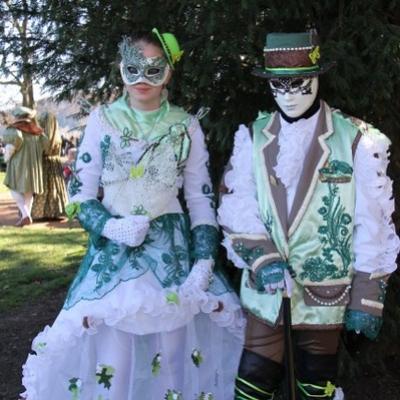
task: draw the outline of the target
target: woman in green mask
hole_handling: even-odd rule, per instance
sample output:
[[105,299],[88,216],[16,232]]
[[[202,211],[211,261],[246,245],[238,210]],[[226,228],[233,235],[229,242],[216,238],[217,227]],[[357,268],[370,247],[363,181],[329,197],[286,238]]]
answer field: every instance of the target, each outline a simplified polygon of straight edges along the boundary
[[[119,46],[121,75],[125,85],[124,95],[111,104],[98,107],[90,115],[84,136],[79,147],[74,174],[69,186],[70,200],[69,213],[76,216],[89,234],[89,247],[69,291],[63,308],[52,328],[48,327],[34,339],[33,349],[37,354],[29,356],[24,368],[25,399],[141,399],[232,399],[234,378],[240,357],[244,322],[237,299],[223,277],[213,269],[219,240],[211,182],[207,171],[208,155],[198,118],[169,103],[164,90],[182,53],[174,35],[168,33],[160,34],[155,28],[152,33],[140,33],[123,39]],[[96,197],[99,184],[104,188],[104,197],[100,203]],[[186,203],[184,208],[177,196],[181,190]]]

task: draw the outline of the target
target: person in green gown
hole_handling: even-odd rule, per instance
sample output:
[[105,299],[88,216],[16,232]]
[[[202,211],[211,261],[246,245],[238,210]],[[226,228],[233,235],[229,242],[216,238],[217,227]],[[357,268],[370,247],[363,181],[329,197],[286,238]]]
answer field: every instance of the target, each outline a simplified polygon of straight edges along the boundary
[[20,212],[21,217],[15,225],[21,227],[32,223],[31,211],[34,194],[39,194],[43,192],[43,178],[42,157],[43,151],[47,148],[48,140],[36,118],[36,110],[21,106],[14,109],[12,113],[14,120],[7,128],[3,136],[6,145],[5,150],[5,159],[7,163],[6,173],[4,183],[10,190]]
[[61,157],[60,159],[62,139],[58,129],[58,123],[55,115],[50,112],[45,112],[39,116],[39,123],[43,128],[49,142],[47,147],[43,153],[42,165],[43,173],[43,194],[35,194],[31,214],[33,220],[46,219],[57,219],[65,215],[65,206],[67,202],[67,193],[63,175]]

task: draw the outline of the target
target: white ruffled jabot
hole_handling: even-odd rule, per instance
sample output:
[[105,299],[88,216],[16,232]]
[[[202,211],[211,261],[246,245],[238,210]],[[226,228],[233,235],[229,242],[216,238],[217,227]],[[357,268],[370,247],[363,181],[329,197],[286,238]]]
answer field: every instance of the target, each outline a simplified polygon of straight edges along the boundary
[[288,207],[290,211],[294,196],[295,190],[298,184],[302,170],[301,166],[304,164],[305,157],[312,140],[313,135],[320,111],[307,119],[301,119],[292,123],[286,121],[280,116],[281,129],[278,136],[279,150],[277,158],[277,164],[274,168],[278,178],[282,181],[288,191]]

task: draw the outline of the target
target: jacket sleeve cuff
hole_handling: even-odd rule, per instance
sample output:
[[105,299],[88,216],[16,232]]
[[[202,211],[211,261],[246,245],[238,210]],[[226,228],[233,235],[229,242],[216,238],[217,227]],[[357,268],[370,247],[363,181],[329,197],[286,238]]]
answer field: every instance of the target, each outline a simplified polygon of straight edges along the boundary
[[273,242],[264,235],[238,234],[230,234],[229,237],[232,243],[232,247],[235,252],[249,267],[254,274],[261,266],[275,261],[281,261],[282,259]]
[[362,311],[381,318],[383,311],[387,282],[389,275],[375,276],[372,274],[357,271],[353,278],[351,293],[351,298],[348,309]]

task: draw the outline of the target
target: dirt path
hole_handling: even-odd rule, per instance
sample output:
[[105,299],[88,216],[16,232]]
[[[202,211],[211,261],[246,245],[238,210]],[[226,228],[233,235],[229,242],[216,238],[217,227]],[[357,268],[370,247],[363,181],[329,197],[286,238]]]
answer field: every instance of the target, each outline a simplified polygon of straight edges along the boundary
[[[19,398],[19,394],[23,391],[21,380],[22,367],[30,350],[31,343],[34,337],[47,325],[52,323],[60,310],[62,306],[66,293],[66,289],[53,292],[48,296],[42,298],[32,303],[28,303],[15,311],[4,314],[0,314],[0,400],[15,400]],[[0,227],[13,226],[19,220],[18,210],[13,200],[8,192],[4,193],[0,193]],[[33,235],[35,229],[42,228],[68,228],[71,226],[65,218],[59,221],[34,222],[32,225],[26,226],[22,229],[32,230]],[[1,249],[1,238],[0,240],[0,251]]]
[[17,400],[19,395],[23,390],[21,379],[22,367],[30,351],[31,343],[34,337],[48,325],[52,323],[61,308],[66,294],[66,290],[60,290],[51,294],[50,296],[42,298],[34,303],[28,303],[13,313],[0,315],[0,400]]
[[[18,210],[9,192],[0,193],[0,227],[5,226],[14,226],[19,219]],[[68,228],[72,226],[68,222],[67,218],[62,218],[61,220],[51,221],[34,221],[33,225],[24,226],[23,229],[34,229],[46,227],[51,228]],[[75,221],[73,224],[75,226]]]

